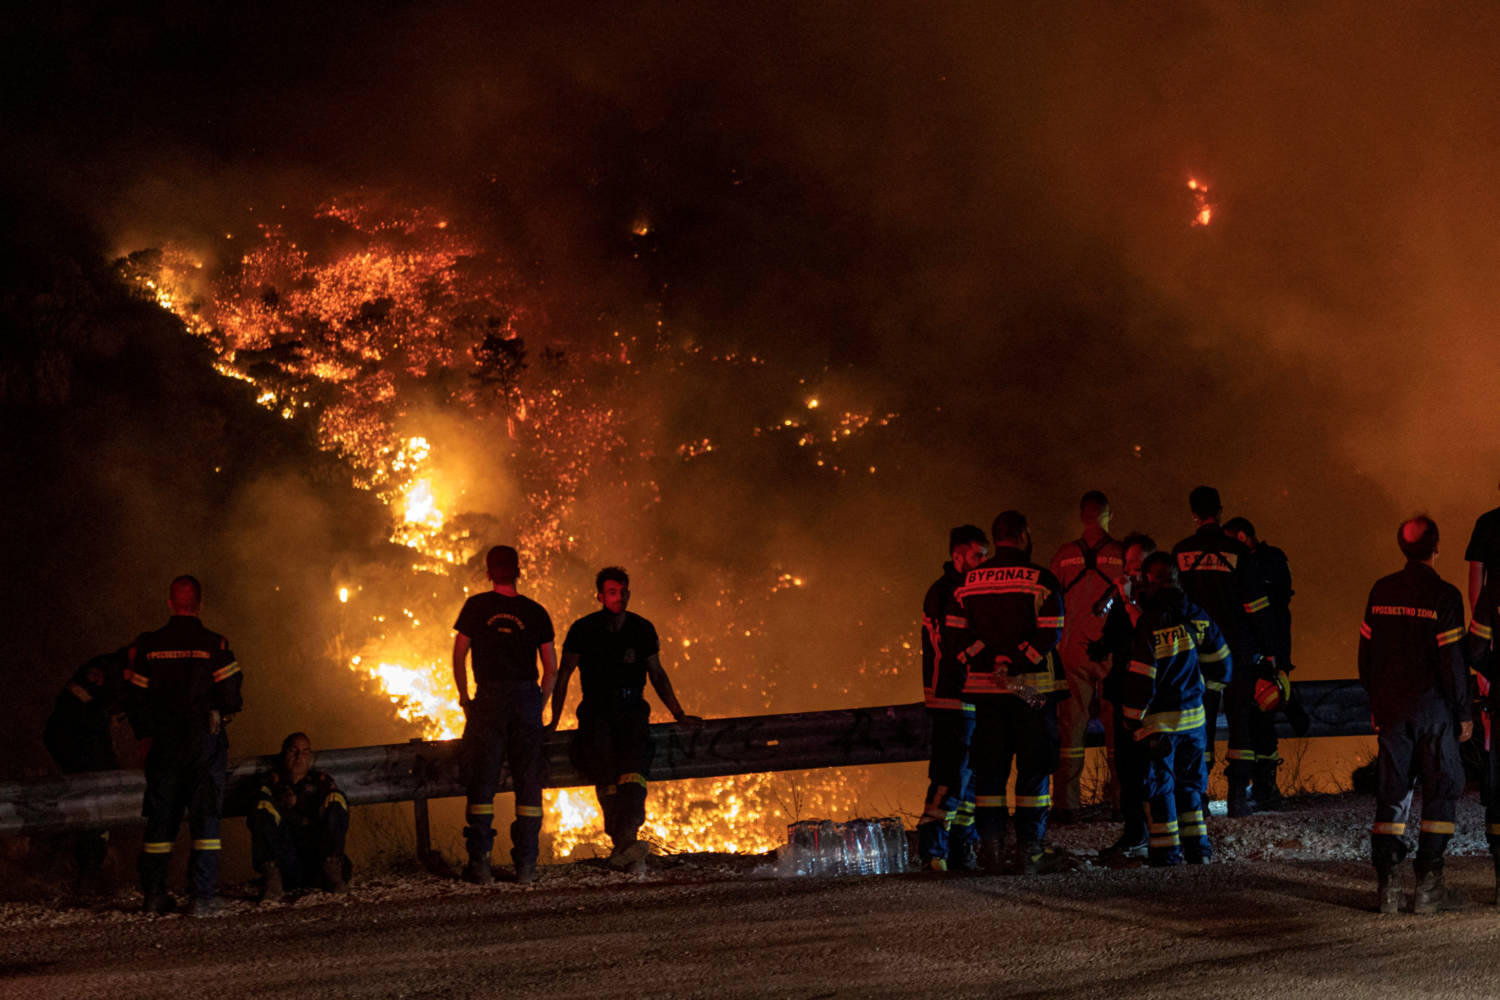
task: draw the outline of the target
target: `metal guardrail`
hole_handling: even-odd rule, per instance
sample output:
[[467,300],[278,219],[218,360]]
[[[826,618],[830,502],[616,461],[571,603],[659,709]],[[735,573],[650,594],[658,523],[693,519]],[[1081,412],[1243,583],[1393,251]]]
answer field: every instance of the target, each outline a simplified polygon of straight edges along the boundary
[[[653,781],[921,761],[929,755],[928,717],[920,704],[705,720],[701,728],[662,723],[651,727],[656,750],[650,776]],[[127,769],[0,785],[0,836],[57,834],[82,830],[138,826],[145,787],[143,772]],[[420,839],[426,800],[464,795],[459,773],[459,741],[418,742],[318,751],[315,766],[332,774],[351,805],[411,801],[417,804]],[[1295,684],[1312,724],[1307,737],[1368,735],[1372,732],[1365,693],[1357,681],[1314,681]],[[225,816],[244,816],[254,807],[261,777],[275,765],[275,755],[244,757],[231,762],[226,788]],[[544,752],[550,768],[546,788],[579,787],[587,784],[567,758],[572,731],[549,733]],[[1102,745],[1102,734],[1096,722],[1090,730],[1089,745]],[[1278,718],[1278,735],[1294,737],[1284,719]],[[509,773],[502,773],[500,791],[511,790]]]

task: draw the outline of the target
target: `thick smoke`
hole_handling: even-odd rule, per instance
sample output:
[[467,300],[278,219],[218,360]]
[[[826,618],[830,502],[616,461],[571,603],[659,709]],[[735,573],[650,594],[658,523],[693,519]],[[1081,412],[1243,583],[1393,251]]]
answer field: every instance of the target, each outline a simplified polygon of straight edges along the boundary
[[[169,23],[39,13],[15,35],[12,146],[46,171],[52,194],[95,222],[119,254],[173,240],[234,259],[224,234],[361,189],[440,208],[507,251],[530,308],[529,350],[596,351],[619,331],[708,355],[737,355],[736,366],[644,364],[621,420],[664,446],[709,437],[716,451],[690,461],[647,463],[662,496],[654,511],[620,510],[605,478],[580,496],[576,581],[596,564],[660,556],[635,587],[641,611],[663,618],[767,571],[806,578],[797,593],[743,593],[766,634],[754,672],[775,677],[774,710],[915,698],[915,655],[889,643],[913,628],[922,589],[937,572],[947,527],[1016,506],[1031,514],[1041,557],[1074,534],[1077,496],[1100,487],[1115,500],[1118,527],[1148,529],[1168,543],[1187,533],[1186,491],[1206,481],[1290,554],[1298,585],[1296,659],[1313,676],[1348,675],[1364,588],[1398,562],[1391,529],[1414,508],[1429,510],[1444,528],[1442,571],[1459,579],[1462,541],[1496,479],[1488,336],[1495,164],[1489,13],[1316,4],[1290,13],[1202,3],[1012,8],[891,4],[707,6],[645,3],[586,15],[455,5],[408,10],[187,10]],[[326,596],[335,556],[283,532],[298,485],[279,479],[236,502],[243,545],[274,536],[289,555],[272,576]],[[900,416],[841,447],[845,476],[818,467],[773,427],[847,411]],[[759,709],[760,691],[734,695],[726,677],[684,664],[684,700],[715,713]],[[1209,183],[1215,220],[1195,229],[1189,175]],[[490,482],[479,508],[511,500],[502,482]],[[117,587],[157,580],[117,570]],[[483,453],[465,459],[482,485]]]

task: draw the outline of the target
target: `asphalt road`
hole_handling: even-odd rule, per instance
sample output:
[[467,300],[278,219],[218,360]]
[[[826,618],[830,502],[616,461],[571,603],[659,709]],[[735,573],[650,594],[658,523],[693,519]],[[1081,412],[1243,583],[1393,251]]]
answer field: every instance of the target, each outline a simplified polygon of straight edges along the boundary
[[496,995],[706,997],[992,996],[1013,998],[1252,997],[1492,997],[1500,993],[1500,920],[1488,858],[1450,860],[1450,880],[1485,902],[1463,912],[1429,917],[1375,915],[1371,870],[1357,862],[1233,863],[1169,871],[1096,869],[1046,877],[897,876],[819,880],[771,880],[729,874],[707,882],[631,881],[616,875],[584,885],[559,876],[528,891],[505,885],[481,889],[421,878],[364,890],[344,901],[313,894],[291,907],[257,908],[244,901],[214,919],[146,918],[116,906],[57,914],[10,910],[0,924],[0,996],[36,998],[234,997],[487,997]]

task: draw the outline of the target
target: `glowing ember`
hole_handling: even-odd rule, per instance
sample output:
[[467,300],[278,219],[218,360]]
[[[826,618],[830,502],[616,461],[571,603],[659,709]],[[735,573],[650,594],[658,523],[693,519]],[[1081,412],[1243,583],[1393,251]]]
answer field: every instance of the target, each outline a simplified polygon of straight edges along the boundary
[[1196,227],[1209,225],[1213,218],[1216,206],[1209,201],[1209,190],[1206,184],[1194,178],[1189,178],[1187,186],[1193,194],[1195,203],[1195,211],[1191,225]]

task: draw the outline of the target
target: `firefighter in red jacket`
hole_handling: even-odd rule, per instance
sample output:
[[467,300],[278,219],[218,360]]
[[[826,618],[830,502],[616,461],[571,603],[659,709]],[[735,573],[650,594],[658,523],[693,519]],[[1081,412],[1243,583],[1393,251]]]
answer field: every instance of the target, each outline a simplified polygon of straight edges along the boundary
[[1055,780],[1053,822],[1072,822],[1081,804],[1080,786],[1085,760],[1085,734],[1090,718],[1100,718],[1104,728],[1109,766],[1109,799],[1115,799],[1114,729],[1110,706],[1102,699],[1102,684],[1110,666],[1107,655],[1101,662],[1090,658],[1089,643],[1102,635],[1106,614],[1099,611],[1101,599],[1113,588],[1123,569],[1123,553],[1120,543],[1107,534],[1112,512],[1106,495],[1094,489],[1085,494],[1080,503],[1083,536],[1062,546],[1051,560],[1050,571],[1061,581],[1065,604],[1066,626],[1059,650],[1071,696],[1058,706],[1061,750]]
[[1065,626],[1060,584],[1050,571],[1031,562],[1032,542],[1025,515],[1008,510],[996,517],[993,528],[994,556],[968,573],[955,592],[962,620],[943,634],[943,658],[955,657],[967,672],[962,698],[976,706],[974,738],[971,753],[982,866],[991,871],[1000,871],[1010,814],[1005,793],[1013,760],[1016,768],[1015,801],[1016,869],[1029,875],[1059,868],[1061,857],[1045,846],[1050,779],[1058,757],[1056,704],[1068,694],[1055,648]]
[[1405,568],[1376,582],[1370,593],[1360,631],[1358,662],[1360,680],[1368,693],[1378,740],[1378,781],[1376,815],[1371,838],[1372,859],[1379,879],[1378,897],[1380,913],[1398,912],[1402,891],[1395,871],[1407,852],[1405,836],[1413,789],[1420,779],[1422,786],[1422,818],[1415,865],[1417,880],[1412,912],[1430,913],[1464,906],[1463,894],[1443,884],[1443,857],[1454,828],[1456,805],[1465,783],[1458,747],[1472,733],[1466,671],[1460,640],[1464,637],[1463,600],[1456,587],[1442,580],[1431,565],[1437,553],[1438,527],[1430,518],[1418,515],[1398,528],[1397,542],[1407,561]]
[[942,576],[930,586],[924,598],[921,637],[924,700],[928,711],[932,745],[928,786],[923,815],[917,827],[919,851],[924,866],[937,870],[956,869],[971,870],[977,867],[979,837],[974,825],[974,796],[969,755],[974,726],[974,706],[961,697],[966,674],[957,660],[945,660],[942,655],[942,635],[946,629],[965,624],[953,594],[969,571],[984,562],[989,544],[983,530],[970,524],[950,530],[950,561],[944,564]]

